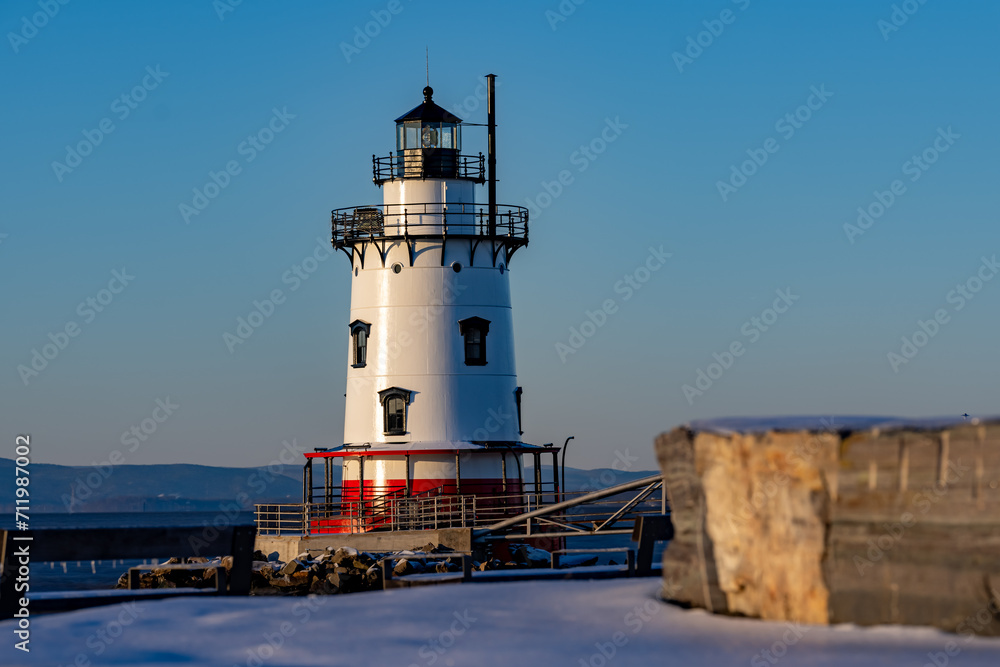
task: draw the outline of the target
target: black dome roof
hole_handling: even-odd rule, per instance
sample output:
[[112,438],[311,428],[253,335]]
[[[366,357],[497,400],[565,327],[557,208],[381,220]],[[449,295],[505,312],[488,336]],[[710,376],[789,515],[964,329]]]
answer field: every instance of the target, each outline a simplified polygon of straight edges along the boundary
[[423,89],[424,97],[424,102],[396,119],[396,123],[410,121],[443,122],[452,123],[461,123],[462,119],[449,112],[432,101],[433,90],[429,85]]

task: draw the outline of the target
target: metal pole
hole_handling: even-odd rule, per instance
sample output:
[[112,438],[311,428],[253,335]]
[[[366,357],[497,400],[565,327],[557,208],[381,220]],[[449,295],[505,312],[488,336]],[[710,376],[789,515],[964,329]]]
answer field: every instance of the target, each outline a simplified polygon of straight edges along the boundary
[[359,464],[359,489],[358,498],[359,502],[358,507],[358,514],[360,521],[360,526],[363,527],[364,517],[364,456],[358,456]]
[[312,459],[308,459],[306,462],[306,473],[303,477],[306,485],[305,494],[305,502],[310,503],[312,502]]
[[541,495],[542,491],[541,484],[541,458],[539,453],[533,453],[534,467],[535,486],[536,506],[539,507],[543,504]]
[[496,135],[495,112],[495,84],[496,74],[486,74],[487,84],[487,115],[488,137],[488,151],[487,170],[489,218],[488,228],[489,238],[496,237],[496,217],[497,211],[496,188]]
[[405,455],[406,477],[406,487],[405,489],[406,497],[410,497],[412,494],[412,482],[410,466],[411,466],[411,457],[410,453]]
[[459,452],[456,452],[455,464],[456,470],[456,495],[461,495],[461,465],[460,461],[461,455]]
[[562,487],[565,491],[566,486],[565,481],[565,473],[566,467],[565,460],[567,447],[570,440],[575,439],[575,436],[570,436],[565,440],[562,450]]
[[560,493],[561,488],[560,484],[558,452],[553,450],[552,454],[553,458],[553,467],[554,491],[553,502],[559,502],[564,499]]
[[504,499],[504,504],[506,507],[507,489],[507,474],[506,453],[502,451],[501,456],[502,480],[502,492]]

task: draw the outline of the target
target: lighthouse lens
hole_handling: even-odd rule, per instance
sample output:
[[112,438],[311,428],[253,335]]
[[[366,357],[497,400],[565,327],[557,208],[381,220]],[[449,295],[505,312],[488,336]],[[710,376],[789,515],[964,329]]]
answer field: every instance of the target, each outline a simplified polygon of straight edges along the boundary
[[422,144],[423,148],[433,148],[438,147],[438,130],[432,127],[424,127],[422,133]]

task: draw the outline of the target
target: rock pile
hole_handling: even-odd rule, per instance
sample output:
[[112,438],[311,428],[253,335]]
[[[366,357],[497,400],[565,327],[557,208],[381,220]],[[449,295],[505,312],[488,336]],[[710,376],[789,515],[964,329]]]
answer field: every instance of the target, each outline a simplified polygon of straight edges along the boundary
[[[461,572],[461,556],[443,545],[428,544],[411,550],[373,554],[349,547],[329,548],[319,553],[305,552],[288,562],[279,561],[277,551],[269,555],[257,550],[252,557],[251,595],[293,595],[350,593],[383,589],[382,573],[383,561],[391,561],[394,576],[427,573]],[[205,564],[204,568],[180,569],[164,567],[154,568],[140,575],[140,588],[211,588],[215,586],[216,568],[225,568],[228,574],[232,567],[232,556],[213,559],[188,559],[188,563]],[[538,567],[550,567],[550,552],[525,545],[511,545],[512,560],[505,562],[495,559],[473,560],[473,569],[481,571]],[[119,579],[117,588],[128,588],[128,572]],[[172,558],[162,565],[181,564],[181,559]]]

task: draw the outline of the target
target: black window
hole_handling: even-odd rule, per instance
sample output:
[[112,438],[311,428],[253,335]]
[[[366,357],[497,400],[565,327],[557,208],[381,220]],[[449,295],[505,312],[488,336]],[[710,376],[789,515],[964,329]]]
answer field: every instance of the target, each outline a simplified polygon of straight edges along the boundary
[[351,367],[358,368],[366,367],[367,350],[371,324],[356,319],[350,326],[352,341],[353,362]]
[[395,396],[387,399],[385,409],[385,422],[386,420],[385,432],[393,434],[401,434],[405,433],[404,417],[405,404],[401,397]]
[[406,409],[410,399],[410,391],[396,387],[392,387],[379,392],[380,401],[383,407],[384,419],[384,435],[404,435],[406,431]]
[[477,316],[459,321],[460,332],[464,339],[465,365],[486,365],[487,361],[486,350],[486,340],[489,329],[490,322]]

